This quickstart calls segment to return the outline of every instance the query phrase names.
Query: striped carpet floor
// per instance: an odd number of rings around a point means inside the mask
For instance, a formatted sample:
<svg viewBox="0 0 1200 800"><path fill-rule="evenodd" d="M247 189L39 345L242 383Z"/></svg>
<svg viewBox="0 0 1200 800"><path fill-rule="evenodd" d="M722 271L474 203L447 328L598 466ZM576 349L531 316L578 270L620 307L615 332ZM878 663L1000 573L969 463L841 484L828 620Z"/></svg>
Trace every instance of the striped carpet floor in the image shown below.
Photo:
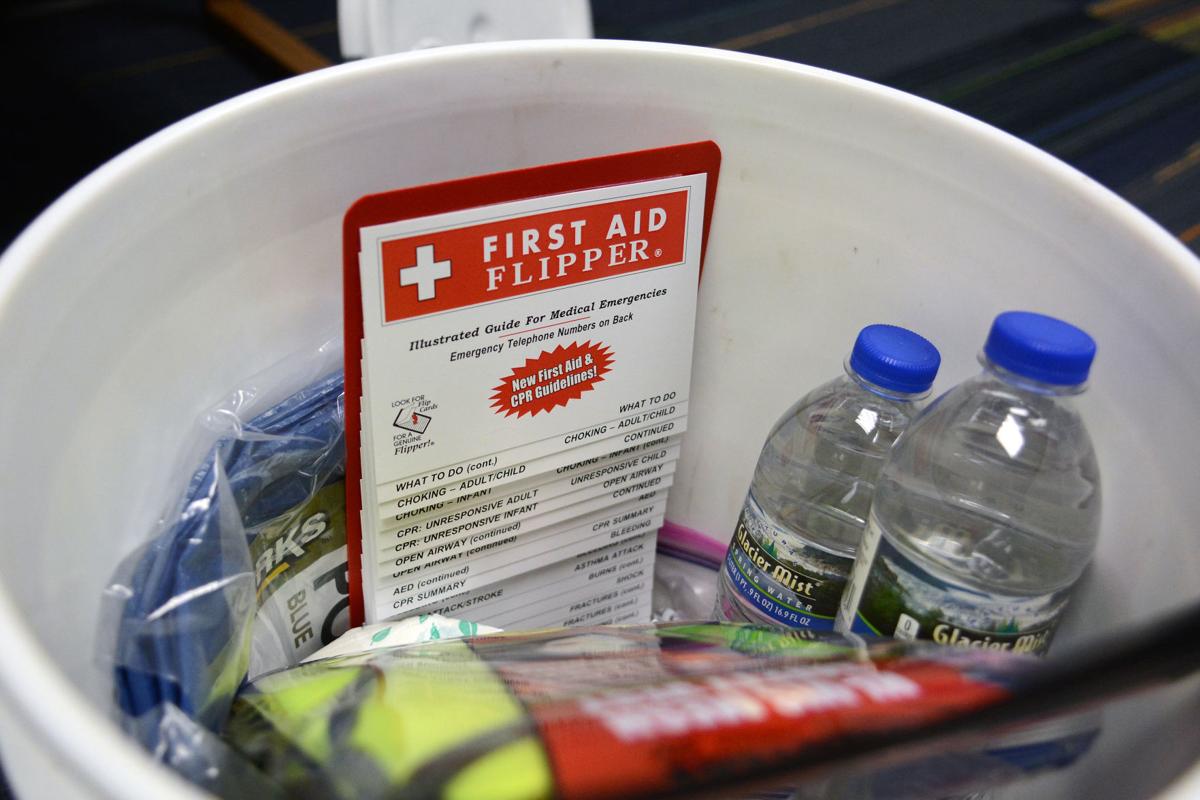
<svg viewBox="0 0 1200 800"><path fill-rule="evenodd" d="M768 55L833 69L902 89L951 107L1006 130L1067 161L1128 199L1200 253L1200 3L1165 0L1107 0L1091 3L1050 0L857 0L846 2L792 2L767 0L739 3L674 1L654 4L596 0L596 35L705 45Z"/></svg>
<svg viewBox="0 0 1200 800"><path fill-rule="evenodd" d="M668 41L757 53L825 67L890 85L944 104L1002 128L1062 158L1130 200L1200 253L1200 2L1193 0L772 0L592 0L597 37ZM0 11L0 84L17 124L0 125L0 178L9 191L0 225L0 244L8 241L43 207L98 164L154 131L190 113L287 75L284 71L203 14L200 0L29 0L5 3ZM257 0L256 6L332 61L338 60L334 0Z"/></svg>

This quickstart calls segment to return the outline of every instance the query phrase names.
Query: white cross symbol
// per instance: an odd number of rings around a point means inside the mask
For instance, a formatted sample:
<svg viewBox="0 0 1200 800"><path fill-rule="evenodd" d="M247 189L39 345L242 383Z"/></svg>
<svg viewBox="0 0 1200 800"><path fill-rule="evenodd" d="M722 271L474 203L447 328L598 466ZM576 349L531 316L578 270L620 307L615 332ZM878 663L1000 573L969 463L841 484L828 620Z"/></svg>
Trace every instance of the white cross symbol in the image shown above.
<svg viewBox="0 0 1200 800"><path fill-rule="evenodd" d="M416 266L402 268L399 272L401 286L417 285L418 293L418 302L433 299L435 295L435 282L440 279L449 278L451 274L451 264L449 260L435 261L433 245L425 245L416 247Z"/></svg>

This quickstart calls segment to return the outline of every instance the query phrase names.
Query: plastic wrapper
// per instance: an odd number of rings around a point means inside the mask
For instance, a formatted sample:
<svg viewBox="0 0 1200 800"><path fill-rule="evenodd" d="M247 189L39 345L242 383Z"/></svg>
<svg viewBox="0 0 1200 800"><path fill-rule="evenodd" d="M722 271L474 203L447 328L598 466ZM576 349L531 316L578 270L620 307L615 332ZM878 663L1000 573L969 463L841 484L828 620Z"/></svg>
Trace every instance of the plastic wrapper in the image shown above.
<svg viewBox="0 0 1200 800"><path fill-rule="evenodd" d="M805 764L814 772L905 741L912 735L1009 701L1041 667L1033 659L984 651L942 648L927 643L863 642L854 638L726 624L677 623L508 633L380 650L322 660L260 678L238 697L226 741L290 796L361 798L633 798L724 787L732 791L793 776Z"/></svg>
<svg viewBox="0 0 1200 800"><path fill-rule="evenodd" d="M653 621L711 620L716 601L717 571L724 557L724 546L710 538L685 526L667 521L659 531L652 604Z"/></svg>
<svg viewBox="0 0 1200 800"><path fill-rule="evenodd" d="M816 781L801 783L792 800L983 800L991 796L989 790L1046 771L1069 766L1087 752L1099 734L1099 713L1095 712L1072 716L1044 724L1037 724L1000 740L985 749L958 749L951 746L944 752L909 761L852 770Z"/></svg>
<svg viewBox="0 0 1200 800"><path fill-rule="evenodd" d="M252 665L255 673L292 665L346 630L343 464L345 460L340 347L330 343L282 362L238 388L199 421L193 450L208 449L199 466L179 479L186 489L146 544L123 561L107 588L103 616L114 630L104 638L112 649L100 656L113 666L116 702L126 727L165 761L173 762L172 745L220 728L227 717L230 704Z"/></svg>

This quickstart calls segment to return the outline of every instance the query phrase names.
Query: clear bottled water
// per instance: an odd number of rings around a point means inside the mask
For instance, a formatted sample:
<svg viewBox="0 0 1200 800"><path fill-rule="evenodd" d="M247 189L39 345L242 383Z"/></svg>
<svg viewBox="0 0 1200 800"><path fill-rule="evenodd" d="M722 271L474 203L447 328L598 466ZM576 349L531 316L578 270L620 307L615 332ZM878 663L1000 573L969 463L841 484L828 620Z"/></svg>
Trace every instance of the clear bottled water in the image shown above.
<svg viewBox="0 0 1200 800"><path fill-rule="evenodd" d="M762 450L718 581L716 618L831 631L857 547L862 536L879 472L894 441L907 427L933 382L941 358L929 341L904 328L874 324L861 330L845 366L846 374L815 389L790 408L774 426Z"/></svg>
<svg viewBox="0 0 1200 800"><path fill-rule="evenodd" d="M1072 398L1084 389L1096 346L1088 334L1062 321L1029 312L1008 312L995 319L981 358L983 372L939 397L915 422L893 451L880 477L867 528L839 614L838 628L861 633L927 639L944 644L1042 654L1047 649L1072 587L1088 563L1096 543L1100 517L1099 473L1093 446Z"/></svg>

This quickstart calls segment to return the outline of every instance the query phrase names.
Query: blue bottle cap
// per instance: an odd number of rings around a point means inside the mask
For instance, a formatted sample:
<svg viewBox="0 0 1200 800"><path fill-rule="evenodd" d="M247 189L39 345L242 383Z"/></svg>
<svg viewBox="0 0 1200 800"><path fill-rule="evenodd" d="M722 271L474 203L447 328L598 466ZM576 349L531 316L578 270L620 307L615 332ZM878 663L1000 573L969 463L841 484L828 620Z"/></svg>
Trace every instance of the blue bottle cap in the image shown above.
<svg viewBox="0 0 1200 800"><path fill-rule="evenodd" d="M1077 385L1086 382L1096 349L1095 341L1086 332L1070 324L1052 317L1031 312L1011 311L998 315L994 321L984 347L985 356L995 364L1022 377L1054 385Z"/></svg>
<svg viewBox="0 0 1200 800"><path fill-rule="evenodd" d="M864 379L885 389L905 393L920 393L928 390L934 381L940 364L940 354L936 347L923 337L907 329L893 325L875 324L861 329L850 356L850 368Z"/></svg>

